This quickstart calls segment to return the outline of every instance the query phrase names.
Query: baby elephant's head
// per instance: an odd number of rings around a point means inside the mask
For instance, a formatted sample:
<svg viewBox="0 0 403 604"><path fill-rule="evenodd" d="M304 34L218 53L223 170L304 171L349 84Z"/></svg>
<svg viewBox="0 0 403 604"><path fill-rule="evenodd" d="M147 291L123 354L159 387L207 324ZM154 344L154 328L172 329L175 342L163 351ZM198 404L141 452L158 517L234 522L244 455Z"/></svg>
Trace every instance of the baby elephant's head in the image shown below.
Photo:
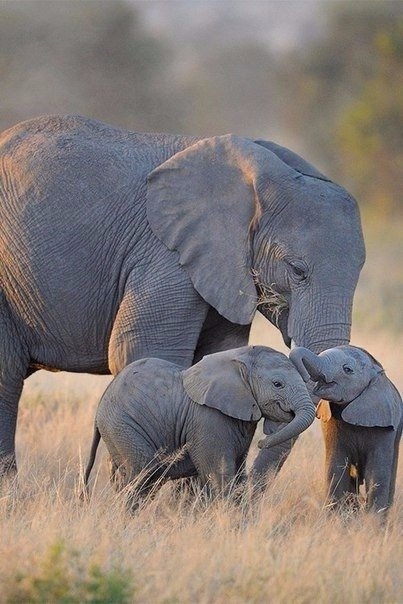
<svg viewBox="0 0 403 604"><path fill-rule="evenodd" d="M183 382L185 390L193 401L215 408L229 416L246 421L257 421L262 417L274 421L287 423L287 425L274 434L267 437L259 446L270 447L295 437L304 430L314 421L315 409L303 380L293 365L284 354L263 346L248 346L206 356L198 363L183 373Z"/></svg>
<svg viewBox="0 0 403 604"><path fill-rule="evenodd" d="M397 427L400 421L401 413L401 398L396 389L387 377L381 364L365 350L354 346L344 345L326 350L317 355L307 349L300 347L293 349L290 354L290 358L306 382L310 379L316 382L313 393L322 399L343 405L342 418L349 423L364 426Z"/></svg>

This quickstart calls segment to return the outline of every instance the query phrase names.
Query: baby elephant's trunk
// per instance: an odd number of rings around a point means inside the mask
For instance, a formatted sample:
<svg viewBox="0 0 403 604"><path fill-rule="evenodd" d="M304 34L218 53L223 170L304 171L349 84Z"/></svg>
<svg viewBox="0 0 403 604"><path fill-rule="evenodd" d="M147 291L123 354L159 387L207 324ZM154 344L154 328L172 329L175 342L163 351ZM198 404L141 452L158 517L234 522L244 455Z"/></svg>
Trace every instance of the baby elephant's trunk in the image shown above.
<svg viewBox="0 0 403 604"><path fill-rule="evenodd" d="M308 394L301 396L292 408L295 414L295 416L292 421L277 432L266 437L266 438L259 442L259 448L270 448L283 442L297 437L297 436L311 425L315 418L316 408Z"/></svg>
<svg viewBox="0 0 403 604"><path fill-rule="evenodd" d="M290 353L289 357L301 375L305 382L307 382L311 379L315 381L319 380L323 376L324 366L323 359L308 349L303 347L295 347Z"/></svg>

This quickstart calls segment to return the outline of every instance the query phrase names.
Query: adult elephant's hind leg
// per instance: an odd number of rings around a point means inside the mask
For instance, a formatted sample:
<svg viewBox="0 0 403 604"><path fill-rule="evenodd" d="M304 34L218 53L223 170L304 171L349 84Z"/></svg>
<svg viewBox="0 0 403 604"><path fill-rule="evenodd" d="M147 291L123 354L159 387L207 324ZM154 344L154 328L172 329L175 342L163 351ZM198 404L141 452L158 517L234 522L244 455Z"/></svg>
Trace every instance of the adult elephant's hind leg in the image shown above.
<svg viewBox="0 0 403 604"><path fill-rule="evenodd" d="M163 282L155 275L152 282L138 284L133 277L128 281L122 301L115 319L109 343L108 356L109 368L112 374L116 374L133 361L147 357L157 357L188 368L192 363L194 352L207 310L207 306L187 280L183 284L184 276L180 273L178 279L168 283Z"/></svg>
<svg viewBox="0 0 403 604"><path fill-rule="evenodd" d="M0 478L9 475L14 475L17 469L15 451L15 435L16 429L19 399L22 391L23 381L22 377L13 376L6 379L0 379Z"/></svg>
<svg viewBox="0 0 403 604"><path fill-rule="evenodd" d="M14 327L6 312L1 306L1 295L0 298L0 477L15 474L17 469L15 451L15 437L19 399L22 391L24 378L26 377L28 365L28 359L18 338Z"/></svg>

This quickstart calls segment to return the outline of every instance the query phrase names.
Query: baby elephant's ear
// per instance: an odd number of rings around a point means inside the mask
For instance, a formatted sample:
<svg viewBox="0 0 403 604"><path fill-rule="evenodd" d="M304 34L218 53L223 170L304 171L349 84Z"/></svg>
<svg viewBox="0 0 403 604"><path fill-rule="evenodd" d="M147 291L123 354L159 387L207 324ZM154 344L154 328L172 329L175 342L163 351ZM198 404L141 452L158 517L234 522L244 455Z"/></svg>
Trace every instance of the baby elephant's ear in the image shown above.
<svg viewBox="0 0 403 604"><path fill-rule="evenodd" d="M368 427L391 427L396 430L400 423L402 416L402 401L399 393L392 383L386 376L383 371L376 376L365 390L343 410L342 415L343 420L350 424Z"/></svg>
<svg viewBox="0 0 403 604"><path fill-rule="evenodd" d="M246 366L238 357L236 351L225 351L205 356L195 365L182 372L184 389L190 398L196 403L217 409L228 416L246 421L258 421L262 415L249 386Z"/></svg>

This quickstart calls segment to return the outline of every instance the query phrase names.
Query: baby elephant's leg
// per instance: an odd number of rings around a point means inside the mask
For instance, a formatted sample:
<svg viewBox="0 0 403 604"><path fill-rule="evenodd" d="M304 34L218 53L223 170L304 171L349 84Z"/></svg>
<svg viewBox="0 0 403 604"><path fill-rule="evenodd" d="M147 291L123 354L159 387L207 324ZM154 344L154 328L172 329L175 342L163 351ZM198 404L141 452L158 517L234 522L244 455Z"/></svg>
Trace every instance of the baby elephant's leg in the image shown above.
<svg viewBox="0 0 403 604"><path fill-rule="evenodd" d="M344 504L355 504L356 495L358 494L358 486L357 469L350 462L347 456L339 452L335 452L326 460L326 476L328 493L327 494L329 504L338 507Z"/></svg>
<svg viewBox="0 0 403 604"><path fill-rule="evenodd" d="M210 498L217 497L226 497L229 495L236 484L236 478L238 469L236 461L236 455L227 450L217 450L223 447L218 447L216 442L215 449L205 450L201 458L194 461L196 467L201 481L204 486L205 491Z"/></svg>
<svg viewBox="0 0 403 604"><path fill-rule="evenodd" d="M235 460L230 456L221 459L216 469L210 475L213 491L215 493L219 496L228 497L236 485L237 468Z"/></svg>
<svg viewBox="0 0 403 604"><path fill-rule="evenodd" d="M330 421L322 421L321 425L325 443L326 457L325 465L326 469L327 499L328 505L333 509L339 509L344 505L357 504L357 497L359 485L358 475L361 469L352 467L349 452L345 445L344 431L344 427L340 421L331 419Z"/></svg>
<svg viewBox="0 0 403 604"><path fill-rule="evenodd" d="M160 466L151 459L143 470L136 474L131 476L126 487L127 498L126 503L127 510L133 515L142 502L153 497L157 489L161 486L164 480L161 476L162 472Z"/></svg>
<svg viewBox="0 0 403 604"><path fill-rule="evenodd" d="M394 435L391 430L389 434L384 434L383 443L379 443L377 447L372 448L368 453L365 475L365 479L367 496L367 509L378 513L385 512L391 505L393 501L394 487L395 451L394 444L392 439Z"/></svg>
<svg viewBox="0 0 403 604"><path fill-rule="evenodd" d="M189 454L192 461L204 486L206 491L210 491L212 496L226 496L232 491L239 467L239 462L246 451L252 434L244 430L243 423L240 427L240 421L204 406L196 410L197 412L195 425L198 430L194 429L189 438Z"/></svg>
<svg viewBox="0 0 403 604"><path fill-rule="evenodd" d="M133 512L139 504L157 485L163 473L162 465L157 459L155 448L143 439L131 428L127 427L119 430L119 434L114 434L112 438L104 438L111 456L111 480L117 490L125 490L127 494L127 508Z"/></svg>

